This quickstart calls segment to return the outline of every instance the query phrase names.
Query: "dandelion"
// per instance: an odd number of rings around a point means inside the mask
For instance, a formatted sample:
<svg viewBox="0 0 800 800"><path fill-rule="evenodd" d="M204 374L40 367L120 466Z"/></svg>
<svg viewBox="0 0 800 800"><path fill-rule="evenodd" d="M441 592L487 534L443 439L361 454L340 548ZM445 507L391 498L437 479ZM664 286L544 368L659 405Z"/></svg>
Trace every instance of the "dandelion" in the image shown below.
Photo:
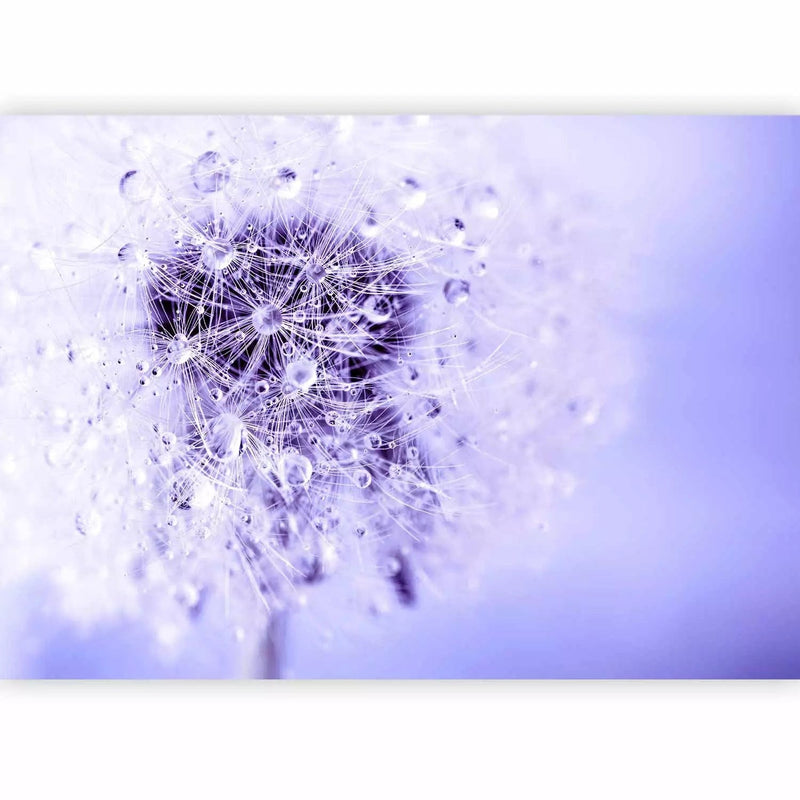
<svg viewBox="0 0 800 800"><path fill-rule="evenodd" d="M211 605L221 608L233 638L264 643L274 675L284 619L323 580L337 580L365 611L415 603L418 584L471 560L497 535L497 516L516 514L516 529L535 531L548 496L570 482L557 465L562 444L599 419L610 377L601 363L604 341L598 315L605 264L579 211L530 186L500 157L490 122L473 119L322 118L120 119L12 121L4 125L4 163L22 147L45 172L54 204L41 224L42 184L21 168L10 169L9 218L20 227L5 231L2 268L8 334L2 352L4 418L23 427L4 432L4 453L19 452L20 434L32 444L3 497L13 520L3 542L5 579L40 571L59 587L60 611L83 626L113 615L143 619L166 649Z"/></svg>

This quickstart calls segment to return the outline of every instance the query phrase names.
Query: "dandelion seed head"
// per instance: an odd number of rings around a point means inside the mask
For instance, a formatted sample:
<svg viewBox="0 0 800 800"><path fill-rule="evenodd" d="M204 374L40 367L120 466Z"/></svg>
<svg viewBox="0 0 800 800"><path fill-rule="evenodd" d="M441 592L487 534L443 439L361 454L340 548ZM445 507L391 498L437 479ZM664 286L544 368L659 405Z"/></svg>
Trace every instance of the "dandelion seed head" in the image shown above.
<svg viewBox="0 0 800 800"><path fill-rule="evenodd" d="M582 240L583 218L569 204L522 183L477 121L393 118L179 119L53 121L29 144L62 193L47 230L9 227L1 254L9 320L34 316L40 321L0 350L0 378L6 386L4 414L23 418L43 452L9 482L24 508L6 532L6 577L35 567L58 575L66 614L86 623L99 615L139 615L152 623L155 637L169 647L212 603L223 608L233 638L247 638L271 614L313 601L312 585L336 582L355 606L375 612L414 602L419 584L477 558L505 519L534 532L548 497L572 490L557 461L566 442L603 422L610 373L598 355L602 342L597 285L605 280L603 251ZM37 484L58 499L40 521L50 532L31 545L35 470L42 471ZM33 220L40 196L22 191L12 220ZM53 139L70 143L70 158L60 162L50 146ZM50 307L47 317L31 313L38 304Z"/></svg>

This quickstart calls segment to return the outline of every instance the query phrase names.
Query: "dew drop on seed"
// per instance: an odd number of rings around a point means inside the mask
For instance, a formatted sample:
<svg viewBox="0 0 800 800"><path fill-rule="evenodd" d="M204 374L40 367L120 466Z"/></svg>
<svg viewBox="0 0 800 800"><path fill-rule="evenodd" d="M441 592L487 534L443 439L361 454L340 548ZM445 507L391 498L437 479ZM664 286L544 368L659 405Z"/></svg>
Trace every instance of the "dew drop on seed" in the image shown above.
<svg viewBox="0 0 800 800"><path fill-rule="evenodd" d="M471 274L477 277L482 277L486 274L487 268L486 263L482 261L476 261L471 264L470 269Z"/></svg>
<svg viewBox="0 0 800 800"><path fill-rule="evenodd" d="M272 187L276 195L280 197L290 199L297 196L301 187L301 183L295 171L287 167L278 170L272 180Z"/></svg>
<svg viewBox="0 0 800 800"><path fill-rule="evenodd" d="M210 455L221 462L228 462L236 458L242 453L244 444L244 426L241 420L232 413L223 413L210 421L206 426L203 436L205 446Z"/></svg>
<svg viewBox="0 0 800 800"><path fill-rule="evenodd" d="M369 296L364 303L361 310L364 316L370 322L374 324L384 324L390 319L392 308L390 299L384 296Z"/></svg>
<svg viewBox="0 0 800 800"><path fill-rule="evenodd" d="M229 241L221 240L213 240L205 244L201 251L201 257L203 265L210 270L222 270L229 266L233 259L235 254L235 249Z"/></svg>
<svg viewBox="0 0 800 800"><path fill-rule="evenodd" d="M172 482L170 497L171 502L184 511L192 508L201 509L208 508L213 502L215 495L214 487L208 479L187 467L177 472Z"/></svg>
<svg viewBox="0 0 800 800"><path fill-rule="evenodd" d="M216 151L207 151L196 160L192 168L192 179L195 186L201 193L213 193L219 191L229 182L231 175L230 164Z"/></svg>
<svg viewBox="0 0 800 800"><path fill-rule="evenodd" d="M87 514L78 513L75 518L75 525L77 532L84 536L98 536L102 527L102 519L96 511L92 511Z"/></svg>
<svg viewBox="0 0 800 800"><path fill-rule="evenodd" d="M194 356L194 352L188 339L184 334L176 334L167 346L166 350L167 360L174 365L178 365L186 363Z"/></svg>
<svg viewBox="0 0 800 800"><path fill-rule="evenodd" d="M379 449L382 445L382 437L377 433L370 433L364 436L364 443L367 448L373 450Z"/></svg>
<svg viewBox="0 0 800 800"><path fill-rule="evenodd" d="M317 380L317 365L314 360L306 358L301 358L288 364L286 368L286 375L287 383L296 390L305 391L311 388Z"/></svg>
<svg viewBox="0 0 800 800"><path fill-rule="evenodd" d="M184 582L177 587L175 591L175 597L178 602L186 608L192 610L197 610L202 598L201 592L192 584L188 582Z"/></svg>
<svg viewBox="0 0 800 800"><path fill-rule="evenodd" d="M408 177L401 183L402 200L404 207L409 210L414 210L420 208L425 203L427 195L425 191L416 179Z"/></svg>
<svg viewBox="0 0 800 800"><path fill-rule="evenodd" d="M380 228L379 224L374 212L371 209L367 211L359 229L361 234L366 238L372 238L378 235Z"/></svg>
<svg viewBox="0 0 800 800"><path fill-rule="evenodd" d="M129 202L134 203L141 203L151 198L154 192L154 187L147 175L137 170L128 171L121 179L119 186L121 195Z"/></svg>
<svg viewBox="0 0 800 800"><path fill-rule="evenodd" d="M349 466L354 464L359 458L359 450L351 443L347 443L340 447L336 454L336 461L343 466Z"/></svg>
<svg viewBox="0 0 800 800"><path fill-rule="evenodd" d="M281 458L279 475L283 483L292 487L300 487L305 486L310 482L312 473L312 465L309 459L304 455L297 453L288 453Z"/></svg>
<svg viewBox="0 0 800 800"><path fill-rule="evenodd" d="M327 274L327 270L325 264L318 260L319 259L312 258L309 262L305 269L305 272L309 279L315 283L321 283Z"/></svg>
<svg viewBox="0 0 800 800"><path fill-rule="evenodd" d="M440 226L439 233L441 240L449 244L456 245L463 243L465 236L465 226L463 221L459 218L449 218L444 220Z"/></svg>
<svg viewBox="0 0 800 800"><path fill-rule="evenodd" d="M459 279L450 279L444 284L443 293L446 301L452 305L458 306L463 304L469 299L470 293L470 284L466 281Z"/></svg>
<svg viewBox="0 0 800 800"><path fill-rule="evenodd" d="M369 487L372 481L372 477L369 471L365 469L356 469L353 474L353 481L356 486L361 489L365 489Z"/></svg>
<svg viewBox="0 0 800 800"><path fill-rule="evenodd" d="M122 246L118 252L118 260L127 267L138 270L144 269L147 265L147 258L143 250L133 243L127 243Z"/></svg>
<svg viewBox="0 0 800 800"><path fill-rule="evenodd" d="M500 205L498 196L496 190L490 186L484 186L472 190L468 197L468 206L471 212L487 219L495 219L499 216L500 210Z"/></svg>
<svg viewBox="0 0 800 800"><path fill-rule="evenodd" d="M440 401L434 397L427 397L423 405L425 416L432 419L438 417L441 412L442 406Z"/></svg>
<svg viewBox="0 0 800 800"><path fill-rule="evenodd" d="M268 335L275 333L281 326L283 322L283 315L281 310L273 304L268 302L256 309L252 314L251 320L254 327L259 334Z"/></svg>

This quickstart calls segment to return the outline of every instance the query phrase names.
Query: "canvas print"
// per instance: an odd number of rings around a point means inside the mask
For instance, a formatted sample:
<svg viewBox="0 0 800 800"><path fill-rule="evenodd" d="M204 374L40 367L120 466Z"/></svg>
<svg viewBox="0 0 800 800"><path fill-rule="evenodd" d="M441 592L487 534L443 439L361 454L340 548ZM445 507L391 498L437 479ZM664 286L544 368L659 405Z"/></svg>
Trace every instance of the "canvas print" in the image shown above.
<svg viewBox="0 0 800 800"><path fill-rule="evenodd" d="M800 122L790 117L332 116L33 116L0 118L0 409L0 676L23 678L691 678L797 677L800 672L798 445L798 227L794 209L800 194Z"/></svg>

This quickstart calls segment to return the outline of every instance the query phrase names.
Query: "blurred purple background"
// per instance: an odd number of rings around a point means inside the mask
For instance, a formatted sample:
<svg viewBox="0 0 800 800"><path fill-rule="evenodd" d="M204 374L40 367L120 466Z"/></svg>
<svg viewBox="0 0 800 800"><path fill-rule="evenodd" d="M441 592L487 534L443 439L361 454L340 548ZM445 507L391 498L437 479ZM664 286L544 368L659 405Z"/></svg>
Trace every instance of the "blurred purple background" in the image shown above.
<svg viewBox="0 0 800 800"><path fill-rule="evenodd" d="M527 153L531 169L565 179L618 208L640 244L634 259L639 290L628 329L641 357L629 428L614 442L573 463L580 487L550 516L555 543L543 567L532 571L523 550L510 545L495 550L478 591L437 597L424 590L417 608L397 610L358 633L325 640L310 609L292 619L286 653L287 674L294 677L499 678L733 678L800 677L800 424L800 316L800 118L578 117L518 119L503 129L510 148ZM236 668L230 656L201 631L185 662L162 667L148 661L139 633L114 629L84 639L65 633L29 660L23 671L34 676L140 677L145 676L224 676Z"/></svg>

